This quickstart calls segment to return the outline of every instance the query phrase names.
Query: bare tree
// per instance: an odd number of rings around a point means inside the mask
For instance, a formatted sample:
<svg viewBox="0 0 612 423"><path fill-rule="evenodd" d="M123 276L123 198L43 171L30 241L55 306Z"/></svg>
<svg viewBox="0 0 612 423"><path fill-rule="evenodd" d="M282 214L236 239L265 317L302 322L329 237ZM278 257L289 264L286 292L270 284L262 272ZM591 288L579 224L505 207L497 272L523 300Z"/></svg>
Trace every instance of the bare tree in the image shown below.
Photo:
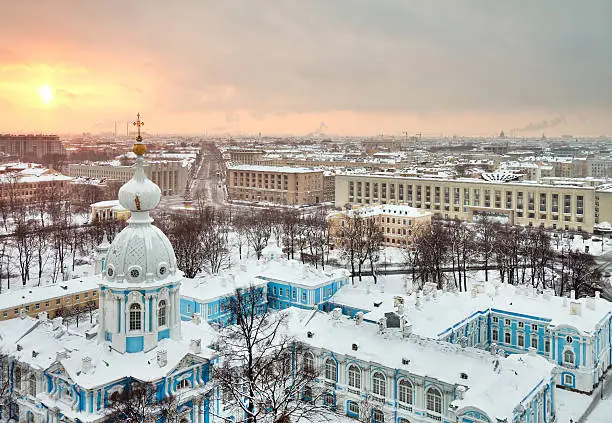
<svg viewBox="0 0 612 423"><path fill-rule="evenodd" d="M202 269L204 262L204 258L202 252L202 229L201 222L198 216L188 212L174 212L164 219L157 219L156 221L158 226L162 226L162 229L167 235L173 245L177 261L177 265L184 273L185 277L190 278L194 278Z"/></svg>
<svg viewBox="0 0 612 423"><path fill-rule="evenodd" d="M293 209L289 209L284 211L281 218L283 233L283 243L289 259L295 259L295 253L299 238L299 234L301 227L300 222L302 218L297 210Z"/></svg>
<svg viewBox="0 0 612 423"><path fill-rule="evenodd" d="M15 229L13 236L14 244L18 254L18 261L22 284L24 287L30 278L30 270L32 262L34 258L35 248L35 241L36 237L33 231L33 226L31 221L27 220L25 216L16 218Z"/></svg>
<svg viewBox="0 0 612 423"><path fill-rule="evenodd" d="M424 282L431 281L437 284L438 289L442 289L445 281L443 270L444 266L448 263L448 255L450 242L448 230L444 227L443 222L437 220L432 220L431 225L421 226L415 233L413 244L413 248L418 252L414 257L413 265L417 267L422 276Z"/></svg>
<svg viewBox="0 0 612 423"><path fill-rule="evenodd" d="M489 268L494 256L494 249L495 235L499 227L489 216L483 215L479 222L476 225L476 236L475 240L476 244L476 250L481 257L485 273L485 281L489 281Z"/></svg>
<svg viewBox="0 0 612 423"><path fill-rule="evenodd" d="M263 249L267 246L272 233L272 216L265 210L260 210L262 211L253 212L248 218L246 222L246 238L248 243L255 253L258 261L261 257Z"/></svg>
<svg viewBox="0 0 612 423"><path fill-rule="evenodd" d="M360 218L353 215L348 215L342 222L337 235L342 251L341 255L344 260L347 260L351 268L351 276L353 284L356 273L356 265L359 266L360 259L363 255L363 220Z"/></svg>
<svg viewBox="0 0 612 423"><path fill-rule="evenodd" d="M202 252L204 260L208 265L211 273L218 273L222 267L228 265L230 256L228 236L229 229L228 218L226 214L219 210L208 206L204 211L201 211L203 232L202 237Z"/></svg>
<svg viewBox="0 0 612 423"><path fill-rule="evenodd" d="M173 397L169 397L159 401L157 400L156 389L155 385L145 383L135 380L130 380L125 388L120 392L116 392L110 396L108 405L105 409L105 417L110 421L119 421L129 423L140 423L150 421L157 421L161 416L166 421L175 422L178 414L177 400Z"/></svg>
<svg viewBox="0 0 612 423"><path fill-rule="evenodd" d="M601 291L602 287L601 272L593 256L589 254L578 251L569 251L564 257L566 262L564 266L565 272L561 275L564 282L563 286L567 286L567 290L574 290L577 298L593 295L595 291ZM563 290L559 295L563 295Z"/></svg>
<svg viewBox="0 0 612 423"><path fill-rule="evenodd" d="M16 403L17 397L11 383L11 361L6 353L0 353L0 413L3 419L7 421L13 416L12 409Z"/></svg>
<svg viewBox="0 0 612 423"><path fill-rule="evenodd" d="M455 284L459 289L459 291L467 291L467 268L474 258L474 253L476 249L476 244L474 238L474 233L470 227L465 222L455 219L448 224L450 244L450 251L452 259L452 268Z"/></svg>
<svg viewBox="0 0 612 423"><path fill-rule="evenodd" d="M287 329L287 313L273 313L265 305L265 294L262 288L252 286L244 290L238 290L229 300L229 307L232 325L223 328L219 335L219 349L226 352L220 365L215 367L215 379L224 393L228 403L235 411L235 417L240 421L255 423L259 420L274 422L298 422L309 417L320 416L323 409L321 402L311 396L306 402L301 399L306 389L312 392L317 373L313 368L301 364L305 348L289 335Z"/></svg>

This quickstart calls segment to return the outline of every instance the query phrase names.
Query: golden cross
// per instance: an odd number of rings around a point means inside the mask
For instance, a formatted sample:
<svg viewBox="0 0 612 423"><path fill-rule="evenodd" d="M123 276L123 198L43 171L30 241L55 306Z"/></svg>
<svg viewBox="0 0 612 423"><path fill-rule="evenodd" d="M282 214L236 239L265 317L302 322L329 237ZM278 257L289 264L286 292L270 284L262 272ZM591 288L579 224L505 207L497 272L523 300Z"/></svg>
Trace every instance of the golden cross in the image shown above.
<svg viewBox="0 0 612 423"><path fill-rule="evenodd" d="M133 122L133 125L137 127L138 133L137 137L137 141L142 141L142 136L141 138L140 130L141 126L144 126L144 121L143 123L140 119L140 115L138 112L137 117L137 121Z"/></svg>

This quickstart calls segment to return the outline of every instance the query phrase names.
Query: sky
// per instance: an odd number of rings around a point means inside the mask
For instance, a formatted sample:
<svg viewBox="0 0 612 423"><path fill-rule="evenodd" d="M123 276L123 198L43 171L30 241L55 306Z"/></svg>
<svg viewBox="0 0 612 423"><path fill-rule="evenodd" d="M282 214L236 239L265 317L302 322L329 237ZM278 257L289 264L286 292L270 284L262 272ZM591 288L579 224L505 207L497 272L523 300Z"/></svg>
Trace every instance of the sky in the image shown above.
<svg viewBox="0 0 612 423"><path fill-rule="evenodd" d="M0 1L0 132L90 132L113 131L116 123L121 134L140 111L147 131L160 133L257 134L309 134L324 125L326 133L353 135L436 135L493 136L504 130L508 136L570 135L612 135L612 1L529 0L497 1L485 0L441 1L421 0L296 0L98 1ZM41 94L48 85L54 99L44 103Z"/></svg>

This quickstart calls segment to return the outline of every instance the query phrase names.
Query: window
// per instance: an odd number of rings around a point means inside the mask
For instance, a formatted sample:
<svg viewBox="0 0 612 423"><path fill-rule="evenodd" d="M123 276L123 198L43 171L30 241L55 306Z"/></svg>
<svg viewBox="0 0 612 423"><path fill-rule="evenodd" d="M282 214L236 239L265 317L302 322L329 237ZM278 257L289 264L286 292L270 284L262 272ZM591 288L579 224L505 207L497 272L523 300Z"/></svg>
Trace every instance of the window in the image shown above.
<svg viewBox="0 0 612 423"><path fill-rule="evenodd" d="M358 366L357 366L353 364L349 366L348 371L348 386L357 389L361 389L361 372Z"/></svg>
<svg viewBox="0 0 612 423"><path fill-rule="evenodd" d="M186 306L187 313L190 313L191 311L191 306L192 305L188 304ZM223 303L222 306L223 308Z"/></svg>
<svg viewBox="0 0 612 423"><path fill-rule="evenodd" d="M303 292L302 295L302 302L306 302L307 300L307 296L306 292Z"/></svg>
<svg viewBox="0 0 612 423"><path fill-rule="evenodd" d="M524 336L523 334L519 334L518 337L518 346L520 347L524 347Z"/></svg>
<svg viewBox="0 0 612 423"><path fill-rule="evenodd" d="M279 296L281 296L282 298L283 294L283 288L279 288Z"/></svg>
<svg viewBox="0 0 612 423"><path fill-rule="evenodd" d="M325 379L333 381L337 381L337 366L336 362L332 359L328 358L325 363Z"/></svg>
<svg viewBox="0 0 612 423"><path fill-rule="evenodd" d="M35 305L35 309L38 309L36 310L40 309L40 303L38 303Z"/></svg>
<svg viewBox="0 0 612 423"><path fill-rule="evenodd" d="M531 347L537 349L538 347L538 340L536 336L532 336L531 339Z"/></svg>
<svg viewBox="0 0 612 423"><path fill-rule="evenodd" d="M564 377L564 385L573 385L573 376L569 374L565 374Z"/></svg>
<svg viewBox="0 0 612 423"><path fill-rule="evenodd" d="M177 391L183 389L189 388L190 387L190 383L189 380L185 379L184 379L177 383L176 389Z"/></svg>
<svg viewBox="0 0 612 423"><path fill-rule="evenodd" d="M313 394L312 389L310 386L306 386L303 391L303 395L302 396L303 400L307 401L311 401L312 399Z"/></svg>
<svg viewBox="0 0 612 423"><path fill-rule="evenodd" d="M568 344L572 344L573 340L573 338L572 337L568 335L566 338L566 343Z"/></svg>
<svg viewBox="0 0 612 423"><path fill-rule="evenodd" d="M161 327L166 326L167 322L167 314L166 312L167 308L165 299L158 302L158 326Z"/></svg>
<svg viewBox="0 0 612 423"><path fill-rule="evenodd" d="M373 393L377 395L385 397L386 393L386 388L385 386L386 380L385 376L381 373L379 372L375 372L372 379L373 387Z"/></svg>
<svg viewBox="0 0 612 423"><path fill-rule="evenodd" d="M565 350L563 356L563 360L565 364L569 364L574 365L575 361L575 355L573 351L568 349L569 350Z"/></svg>
<svg viewBox="0 0 612 423"><path fill-rule="evenodd" d="M313 372L314 370L314 359L313 355L309 352L304 353L303 362L303 366L305 371L309 372Z"/></svg>
<svg viewBox="0 0 612 423"><path fill-rule="evenodd" d="M509 326L511 324L510 319L505 319L505 320L504 324Z"/></svg>
<svg viewBox="0 0 612 423"><path fill-rule="evenodd" d="M372 412L372 419L373 423L384 423L384 413L379 409L374 409Z"/></svg>
<svg viewBox="0 0 612 423"><path fill-rule="evenodd" d="M326 406L330 407L334 407L335 405L335 397L330 393L325 393L323 396L323 404Z"/></svg>
<svg viewBox="0 0 612 423"><path fill-rule="evenodd" d="M80 295L78 294L75 295L75 300L79 300L80 299Z"/></svg>
<svg viewBox="0 0 612 423"><path fill-rule="evenodd" d="M531 330L537 332L538 330L538 325L536 324L532 324L531 326Z"/></svg>
<svg viewBox="0 0 612 423"><path fill-rule="evenodd" d="M442 408L442 396L439 390L435 388L431 388L427 390L426 397L426 404L427 410L437 413L441 414Z"/></svg>
<svg viewBox="0 0 612 423"><path fill-rule="evenodd" d="M545 340L545 352L548 353L550 352L550 340Z"/></svg>
<svg viewBox="0 0 612 423"><path fill-rule="evenodd" d="M6 311L3 312L3 317L8 317L8 312Z"/></svg>
<svg viewBox="0 0 612 423"><path fill-rule="evenodd" d="M19 390L21 387L21 368L17 366L16 366L14 370L14 382L15 388Z"/></svg>
<svg viewBox="0 0 612 423"><path fill-rule="evenodd" d="M360 411L359 408L359 404L353 401L351 401L348 403L348 407L347 414L352 417L358 418L359 416Z"/></svg>
<svg viewBox="0 0 612 423"><path fill-rule="evenodd" d="M493 329L492 332L492 340L494 341L498 341L499 336L498 335L498 331L497 329Z"/></svg>
<svg viewBox="0 0 612 423"><path fill-rule="evenodd" d="M506 344L510 344L511 342L511 334L509 332L505 332L504 335L504 341Z"/></svg>
<svg viewBox="0 0 612 423"><path fill-rule="evenodd" d="M399 383L399 401L404 403L411 404L413 403L413 387L411 383L408 379L402 379Z"/></svg>
<svg viewBox="0 0 612 423"><path fill-rule="evenodd" d="M141 308L140 304L134 303L130 306L129 317L129 330L134 331L142 329Z"/></svg>
<svg viewBox="0 0 612 423"><path fill-rule="evenodd" d="M36 384L36 378L34 374L31 374L29 378L29 394L32 396L36 396L37 389Z"/></svg>
<svg viewBox="0 0 612 423"><path fill-rule="evenodd" d="M520 328L524 328L524 322L518 322L518 327Z"/></svg>
<svg viewBox="0 0 612 423"><path fill-rule="evenodd" d="M494 316L492 318L493 323L498 323L498 319L499 321L498 317Z"/></svg>

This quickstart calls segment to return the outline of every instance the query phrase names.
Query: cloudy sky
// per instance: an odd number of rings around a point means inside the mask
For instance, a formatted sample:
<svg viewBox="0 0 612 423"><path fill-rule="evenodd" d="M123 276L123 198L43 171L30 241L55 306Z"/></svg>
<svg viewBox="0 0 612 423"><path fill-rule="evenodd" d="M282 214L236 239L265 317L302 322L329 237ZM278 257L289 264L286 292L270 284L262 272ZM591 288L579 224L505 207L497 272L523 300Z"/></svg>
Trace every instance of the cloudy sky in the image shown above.
<svg viewBox="0 0 612 423"><path fill-rule="evenodd" d="M503 130L518 135L559 134L612 135L612 0L470 1L392 0L295 0L99 1L0 1L0 132L15 131L71 132L113 130L115 121L125 131L125 122L141 111L149 131L172 133L309 133L324 122L331 134L408 134L491 135ZM54 99L46 104L41 100L40 87L50 85Z"/></svg>

